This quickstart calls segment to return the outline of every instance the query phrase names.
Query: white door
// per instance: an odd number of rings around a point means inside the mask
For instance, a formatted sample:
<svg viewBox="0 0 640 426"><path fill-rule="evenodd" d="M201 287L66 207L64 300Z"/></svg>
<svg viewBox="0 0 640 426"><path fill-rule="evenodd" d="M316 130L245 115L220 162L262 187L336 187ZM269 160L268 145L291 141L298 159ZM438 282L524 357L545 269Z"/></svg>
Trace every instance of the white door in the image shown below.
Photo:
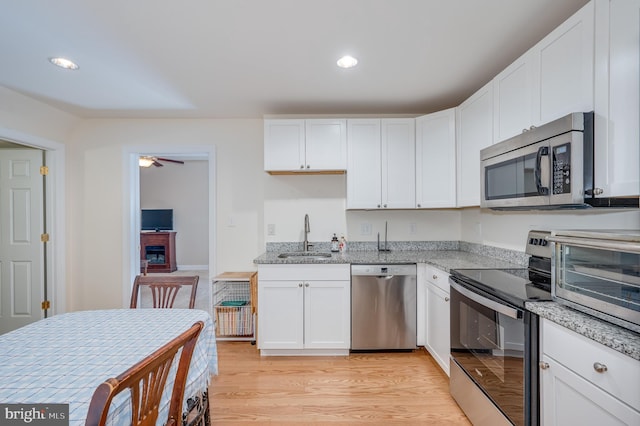
<svg viewBox="0 0 640 426"><path fill-rule="evenodd" d="M0 333L5 333L40 319L44 316L41 305L44 298L44 251L41 236L44 222L43 195L43 178L39 171L43 160L43 151L35 149L2 149L0 153Z"/></svg>

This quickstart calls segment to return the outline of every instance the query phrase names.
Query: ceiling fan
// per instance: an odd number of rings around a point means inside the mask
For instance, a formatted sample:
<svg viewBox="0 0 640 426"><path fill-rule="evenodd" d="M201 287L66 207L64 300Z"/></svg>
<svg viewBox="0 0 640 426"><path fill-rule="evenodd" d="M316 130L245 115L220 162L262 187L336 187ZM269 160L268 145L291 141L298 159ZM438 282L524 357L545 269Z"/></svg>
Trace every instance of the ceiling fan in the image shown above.
<svg viewBox="0 0 640 426"><path fill-rule="evenodd" d="M149 156L140 156L139 159L139 167L148 167L152 166L159 167L163 167L163 164L160 162L168 162L180 164L184 164L184 161L176 160L165 158Z"/></svg>

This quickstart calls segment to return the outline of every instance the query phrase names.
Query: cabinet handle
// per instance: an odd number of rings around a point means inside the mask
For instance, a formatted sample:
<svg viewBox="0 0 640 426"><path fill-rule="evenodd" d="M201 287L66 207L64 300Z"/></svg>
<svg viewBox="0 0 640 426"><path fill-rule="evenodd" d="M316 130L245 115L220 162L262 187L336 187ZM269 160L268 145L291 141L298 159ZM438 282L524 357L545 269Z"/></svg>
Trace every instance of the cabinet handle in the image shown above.
<svg viewBox="0 0 640 426"><path fill-rule="evenodd" d="M309 169L310 169L310 165L307 164L306 168Z"/></svg>
<svg viewBox="0 0 640 426"><path fill-rule="evenodd" d="M309 287L310 286L309 283L305 283L305 287Z"/></svg>
<svg viewBox="0 0 640 426"><path fill-rule="evenodd" d="M387 208L387 204L384 204L383 207L386 208Z"/></svg>
<svg viewBox="0 0 640 426"><path fill-rule="evenodd" d="M539 362L539 365L540 369L544 370L549 369L550 366L549 365L547 362L541 362L543 361Z"/></svg>
<svg viewBox="0 0 640 426"><path fill-rule="evenodd" d="M437 275L433 274L435 275L432 275L432 277L434 280L438 278Z"/></svg>
<svg viewBox="0 0 640 426"><path fill-rule="evenodd" d="M379 204L376 206L379 208L382 206Z"/></svg>
<svg viewBox="0 0 640 426"><path fill-rule="evenodd" d="M445 297L444 301L445 299L445 302L449 302L450 298L449 297Z"/></svg>
<svg viewBox="0 0 640 426"><path fill-rule="evenodd" d="M304 285L301 283L299 283L298 286L301 287Z"/></svg>
<svg viewBox="0 0 640 426"><path fill-rule="evenodd" d="M302 165L301 164L300 169L304 169L304 165Z"/></svg>
<svg viewBox="0 0 640 426"><path fill-rule="evenodd" d="M599 373L603 373L607 371L608 369L606 365L598 362L595 362L593 365L594 370Z"/></svg>
<svg viewBox="0 0 640 426"><path fill-rule="evenodd" d="M420 208L421 206L421 204L417 204L417 207Z"/></svg>

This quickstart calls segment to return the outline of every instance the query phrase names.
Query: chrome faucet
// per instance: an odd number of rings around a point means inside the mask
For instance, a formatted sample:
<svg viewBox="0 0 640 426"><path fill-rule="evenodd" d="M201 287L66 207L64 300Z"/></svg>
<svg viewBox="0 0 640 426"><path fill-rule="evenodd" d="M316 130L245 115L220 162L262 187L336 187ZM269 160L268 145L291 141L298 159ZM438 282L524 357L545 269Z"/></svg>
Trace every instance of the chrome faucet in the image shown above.
<svg viewBox="0 0 640 426"><path fill-rule="evenodd" d="M314 244L310 244L308 240L308 234L310 231L309 218L308 214L305 214L304 221L304 233L303 250L304 252L308 252L311 246L312 248Z"/></svg>

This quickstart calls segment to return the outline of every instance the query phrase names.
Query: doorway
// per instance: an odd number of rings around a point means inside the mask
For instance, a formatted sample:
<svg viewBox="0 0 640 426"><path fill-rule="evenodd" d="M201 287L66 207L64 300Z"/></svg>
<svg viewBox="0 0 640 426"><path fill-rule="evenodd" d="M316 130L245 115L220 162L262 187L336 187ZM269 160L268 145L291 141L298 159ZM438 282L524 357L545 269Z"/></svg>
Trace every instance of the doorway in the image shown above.
<svg viewBox="0 0 640 426"><path fill-rule="evenodd" d="M136 275L140 273L140 238L141 224L140 220L141 200L141 168L138 162L139 157L149 156L173 158L185 161L193 160L206 161L207 184L205 205L208 212L207 219L208 232L206 246L208 254L204 265L199 265L202 269L207 268L209 276L213 276L216 270L215 261L215 210L215 147L166 146L160 149L156 146L137 146L128 148L127 154L128 167L125 168L125 182L128 182L129 192L124 194L125 198L124 205L128 212L128 219L125 223L124 238L127 248L124 252L126 257L123 261L124 268L123 287L123 306L128 306L132 283ZM201 279L201 286L206 286L208 280ZM178 216L175 220L188 220L183 213L181 219ZM185 187L183 191L188 191L189 187ZM157 207L166 207L158 205Z"/></svg>

